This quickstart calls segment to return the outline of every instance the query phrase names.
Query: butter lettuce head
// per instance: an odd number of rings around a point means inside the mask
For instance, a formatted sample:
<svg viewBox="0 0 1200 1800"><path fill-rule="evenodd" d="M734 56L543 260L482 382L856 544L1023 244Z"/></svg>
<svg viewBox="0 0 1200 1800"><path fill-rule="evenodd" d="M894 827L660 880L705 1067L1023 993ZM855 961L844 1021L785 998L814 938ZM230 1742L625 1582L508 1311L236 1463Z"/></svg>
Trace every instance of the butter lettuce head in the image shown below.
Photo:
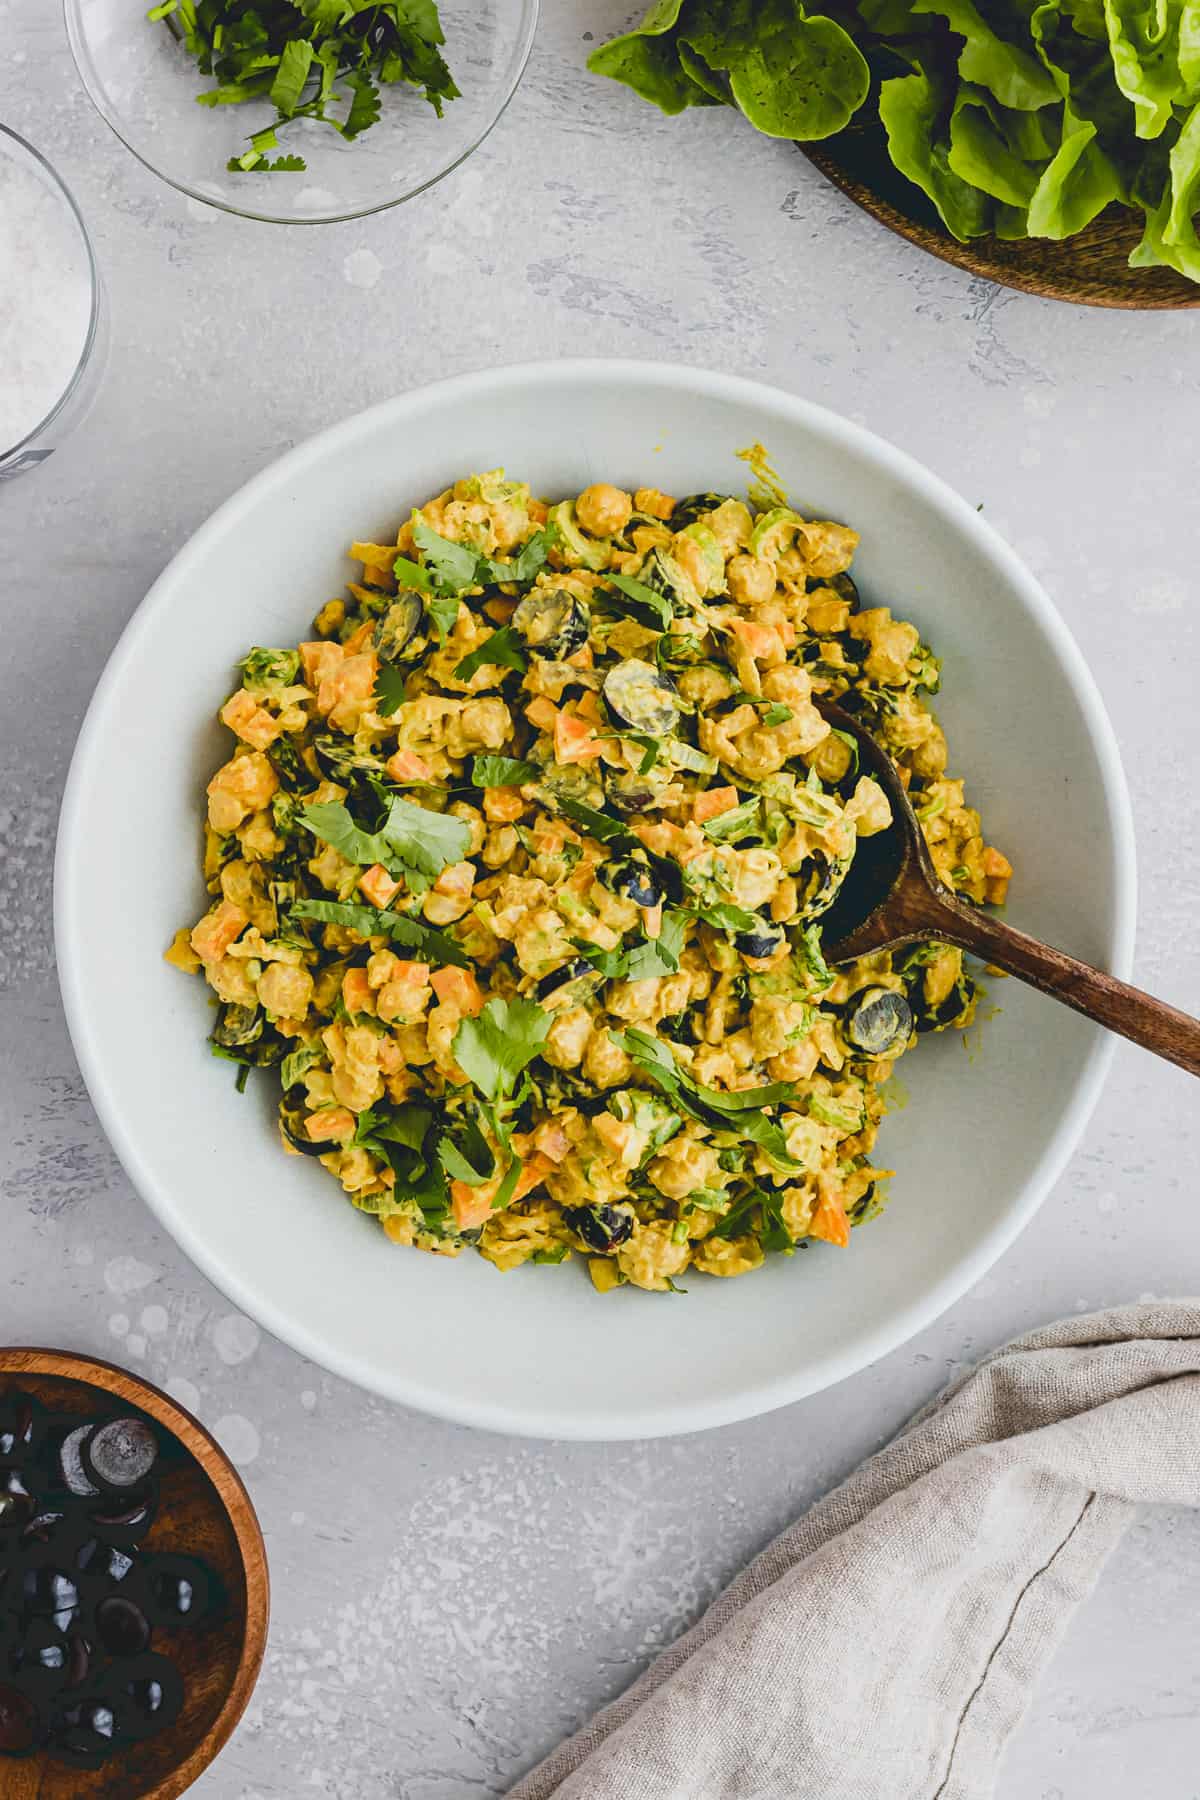
<svg viewBox="0 0 1200 1800"><path fill-rule="evenodd" d="M797 0L657 0L639 26L594 52L589 67L620 81L670 114L691 106L731 106L764 134L809 142L864 125L899 172L928 198L953 236L1070 238L1114 202L1142 210L1147 221L1134 266L1164 265L1200 282L1200 0L826 0L818 10Z"/></svg>

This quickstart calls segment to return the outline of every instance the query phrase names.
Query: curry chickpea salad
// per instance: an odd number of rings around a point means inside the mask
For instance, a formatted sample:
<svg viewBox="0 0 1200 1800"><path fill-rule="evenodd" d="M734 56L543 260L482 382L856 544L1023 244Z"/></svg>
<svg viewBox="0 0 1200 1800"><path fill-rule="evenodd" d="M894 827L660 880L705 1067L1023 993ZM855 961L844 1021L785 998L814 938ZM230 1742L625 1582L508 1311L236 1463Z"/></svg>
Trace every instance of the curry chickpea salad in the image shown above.
<svg viewBox="0 0 1200 1800"><path fill-rule="evenodd" d="M220 716L237 743L209 784L204 869L211 907L167 952L177 967L202 974L216 995L215 1054L278 1073L283 1148L319 1160L393 1242L448 1256L472 1247L501 1270L584 1255L596 1288L671 1289L686 1271L737 1276L816 1238L841 1247L880 1204L871 1158L893 1063L925 1033L970 1022L977 994L958 951L931 944L830 969L822 956L821 922L863 838L890 825L889 802L813 703L828 695L854 711L898 763L943 879L977 903L1002 903L1011 866L982 836L925 697L938 690L938 662L914 626L861 603L849 570L858 538L846 525L805 519L775 495L677 497L601 483L550 505L499 471L463 479L413 513L392 544L354 544L363 577L318 613L311 638L294 648L252 648Z"/></svg>

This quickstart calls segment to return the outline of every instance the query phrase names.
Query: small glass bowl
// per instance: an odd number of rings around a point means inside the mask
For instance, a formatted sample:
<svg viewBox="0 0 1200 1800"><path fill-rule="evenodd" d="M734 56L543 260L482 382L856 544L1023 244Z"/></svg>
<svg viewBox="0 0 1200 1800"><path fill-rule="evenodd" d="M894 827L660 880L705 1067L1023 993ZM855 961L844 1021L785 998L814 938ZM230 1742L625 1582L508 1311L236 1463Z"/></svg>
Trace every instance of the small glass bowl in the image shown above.
<svg viewBox="0 0 1200 1800"><path fill-rule="evenodd" d="M0 165L6 164L44 196L46 233L52 240L56 269L63 280L78 284L80 325L77 353L73 342L63 354L61 380L45 387L38 418L20 418L18 437L0 421L0 484L35 468L48 459L87 413L99 385L103 363L102 287L95 255L81 214L69 189L42 155L14 131L0 123ZM0 270L0 303L4 299L3 274ZM13 390L12 374L6 374L10 396Z"/></svg>
<svg viewBox="0 0 1200 1800"><path fill-rule="evenodd" d="M236 214L272 223L326 223L358 218L402 203L442 179L476 149L498 121L516 90L532 48L540 0L439 0L445 58L462 94L446 103L440 120L419 90L401 84L383 89L381 119L351 143L317 120L297 119L280 132L278 152L302 155L307 166L303 172L229 172L228 162L249 150L249 136L272 123L276 109L264 100L212 107L197 105L196 96L217 83L202 73L166 20L152 24L146 17L149 0L63 0L68 37L83 85L109 127L146 166L186 195Z"/></svg>

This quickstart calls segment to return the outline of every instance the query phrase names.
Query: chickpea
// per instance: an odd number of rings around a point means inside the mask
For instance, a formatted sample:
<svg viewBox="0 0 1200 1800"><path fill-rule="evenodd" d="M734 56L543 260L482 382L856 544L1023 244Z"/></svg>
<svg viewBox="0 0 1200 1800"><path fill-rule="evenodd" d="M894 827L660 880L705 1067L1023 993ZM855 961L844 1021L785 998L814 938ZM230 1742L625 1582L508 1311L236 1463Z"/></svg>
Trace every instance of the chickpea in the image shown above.
<svg viewBox="0 0 1200 1800"><path fill-rule="evenodd" d="M776 584L776 576L773 564L762 558L743 553L733 557L727 567L727 578L730 594L740 604L752 606L762 605L774 596Z"/></svg>
<svg viewBox="0 0 1200 1800"><path fill-rule="evenodd" d="M576 502L576 516L584 531L598 537L607 537L621 532L628 523L633 509L632 499L629 494L606 482L588 486L579 496Z"/></svg>

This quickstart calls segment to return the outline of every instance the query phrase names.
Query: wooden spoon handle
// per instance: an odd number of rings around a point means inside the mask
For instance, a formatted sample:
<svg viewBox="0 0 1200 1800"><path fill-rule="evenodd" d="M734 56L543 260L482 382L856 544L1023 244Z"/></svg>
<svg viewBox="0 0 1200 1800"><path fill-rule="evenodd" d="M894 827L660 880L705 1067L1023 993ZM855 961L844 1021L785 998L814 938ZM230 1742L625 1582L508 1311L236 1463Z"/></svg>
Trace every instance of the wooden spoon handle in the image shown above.
<svg viewBox="0 0 1200 1800"><path fill-rule="evenodd" d="M984 959L1194 1075L1200 1076L1200 1021L1167 1004L950 896L938 896L934 916L928 919L933 935Z"/></svg>

